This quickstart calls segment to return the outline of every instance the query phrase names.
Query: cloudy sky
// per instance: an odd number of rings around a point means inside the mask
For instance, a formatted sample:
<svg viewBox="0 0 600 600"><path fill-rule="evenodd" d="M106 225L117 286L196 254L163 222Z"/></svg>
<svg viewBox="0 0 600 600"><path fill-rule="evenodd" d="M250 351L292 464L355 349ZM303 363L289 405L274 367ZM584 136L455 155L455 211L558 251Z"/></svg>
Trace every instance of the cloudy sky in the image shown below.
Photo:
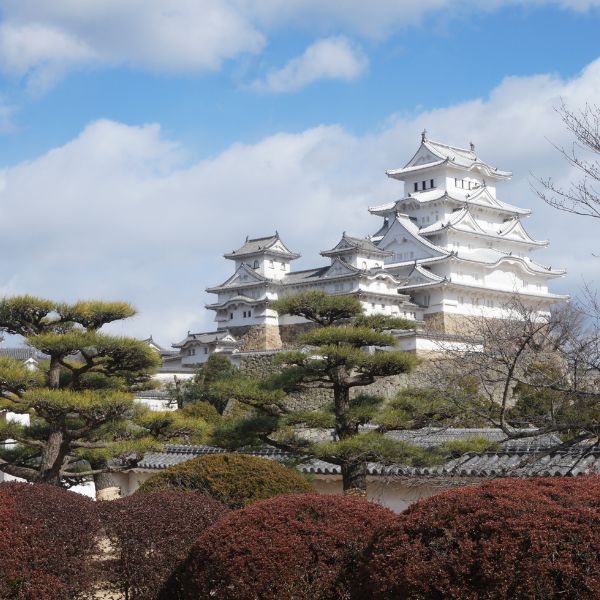
<svg viewBox="0 0 600 600"><path fill-rule="evenodd" d="M570 270L553 288L576 295L584 281L599 286L600 223L563 214L541 204L531 189L532 174L566 182L573 177L553 146L571 143L554 109L563 99L573 110L600 101L600 0L183 0L0 0L0 294L30 293L65 300L84 298L127 299L137 306L140 315L117 329L128 334L153 337L165 346L184 337L188 330L211 330L213 322L203 305L211 299L204 289L228 278L232 265L221 256L247 237L269 235L277 229L289 247L302 253L297 269L323 264L318 251L332 246L344 230L359 236L374 232L379 224L365 209L401 196L402 185L385 177L384 170L403 165L411 156L425 127L432 139L465 146L473 140L481 157L499 168L514 171L514 179L500 188L501 199L535 209L525 226L537 237L550 239L551 246L537 255L538 262Z"/></svg>

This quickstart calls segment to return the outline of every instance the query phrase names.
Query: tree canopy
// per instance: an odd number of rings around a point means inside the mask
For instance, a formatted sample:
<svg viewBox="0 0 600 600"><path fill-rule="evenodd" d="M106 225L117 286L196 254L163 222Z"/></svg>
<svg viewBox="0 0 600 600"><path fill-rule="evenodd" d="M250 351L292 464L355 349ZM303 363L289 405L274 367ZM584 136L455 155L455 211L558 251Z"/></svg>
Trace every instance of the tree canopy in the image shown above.
<svg viewBox="0 0 600 600"><path fill-rule="evenodd" d="M190 416L171 413L152 413L135 403L131 391L152 386L151 377L159 362L159 357L148 345L136 339L116 336L100 331L104 325L133 316L136 310L125 302L86 301L69 304L26 296L0 299L0 331L20 335L29 346L37 349L46 357L37 369L30 369L23 362L5 357L0 357L0 410L29 416L19 421L4 419L0 424L0 441L10 441L0 449L0 470L28 481L64 485L70 485L95 476L97 485L113 459L134 461L145 451L170 438L201 436L206 433L207 421Z"/></svg>

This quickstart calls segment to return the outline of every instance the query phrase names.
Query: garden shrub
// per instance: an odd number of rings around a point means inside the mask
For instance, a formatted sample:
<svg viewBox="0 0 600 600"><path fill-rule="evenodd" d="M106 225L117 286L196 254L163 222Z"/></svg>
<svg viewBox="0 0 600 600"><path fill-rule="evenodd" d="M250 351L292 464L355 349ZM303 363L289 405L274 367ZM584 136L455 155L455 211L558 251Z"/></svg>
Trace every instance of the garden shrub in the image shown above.
<svg viewBox="0 0 600 600"><path fill-rule="evenodd" d="M264 499L283 494L313 492L313 486L296 471L272 460L245 455L225 453L201 456L168 468L149 479L140 486L138 492L152 492L171 489L193 490L213 497L232 508L240 508L260 499Z"/></svg>
<svg viewBox="0 0 600 600"><path fill-rule="evenodd" d="M246 508L233 512L204 533L193 548L185 568L183 597L189 599L210 598L216 600L342 600L349 597L346 581L354 560L370 539L374 528L393 521L399 517L387 509L357 497L310 494L282 496L258 502Z"/></svg>
<svg viewBox="0 0 600 600"><path fill-rule="evenodd" d="M600 597L600 477L595 476L557 478L505 479L444 492L414 504L399 519L396 524L376 534L356 571L357 599L363 600L520 599L592 600Z"/></svg>
<svg viewBox="0 0 600 600"><path fill-rule="evenodd" d="M7 600L49 600L54 597L54 592L63 593L63 587L60 581L49 573L39 569L47 553L47 549L35 547L37 529L23 523L18 512L15 508L15 500L0 493L0 598Z"/></svg>
<svg viewBox="0 0 600 600"><path fill-rule="evenodd" d="M83 597L92 588L94 580L93 558L97 540L98 522L94 504L91 500L79 494L49 485L16 483L0 483L0 506L2 517L0 524L0 589L2 598L36 600L70 600Z"/></svg>
<svg viewBox="0 0 600 600"><path fill-rule="evenodd" d="M124 594L131 600L147 600L158 598L161 588L169 578L173 576L169 586L175 588L177 584L177 569L186 557L197 538L211 525L230 510L213 498L187 491L164 491L153 493L134 495L101 504L99 510L104 522L105 532L111 544L113 559L104 563L105 579L112 589Z"/></svg>

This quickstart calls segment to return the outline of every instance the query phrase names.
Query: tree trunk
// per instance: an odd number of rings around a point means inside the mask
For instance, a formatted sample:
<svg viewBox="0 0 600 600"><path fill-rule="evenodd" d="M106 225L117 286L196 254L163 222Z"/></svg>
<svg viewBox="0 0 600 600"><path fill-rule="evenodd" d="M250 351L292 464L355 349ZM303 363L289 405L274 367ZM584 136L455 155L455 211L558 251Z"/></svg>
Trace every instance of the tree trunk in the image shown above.
<svg viewBox="0 0 600 600"><path fill-rule="evenodd" d="M66 452L63 448L64 438L62 431L58 430L51 433L42 452L39 471L36 480L40 483L46 483L52 485L60 485L60 470L62 466Z"/></svg>
<svg viewBox="0 0 600 600"><path fill-rule="evenodd" d="M367 464L363 461L353 461L341 465L343 488L345 495L353 495L365 497L367 492Z"/></svg>
<svg viewBox="0 0 600 600"><path fill-rule="evenodd" d="M339 440L344 440L358 435L358 426L348 418L348 413L350 406L350 388L339 381L334 384L334 405L336 421L335 431ZM365 461L357 460L349 460L341 465L343 486L344 494L353 495L366 496L367 484L366 478L367 472L367 466Z"/></svg>
<svg viewBox="0 0 600 600"><path fill-rule="evenodd" d="M99 501L112 500L120 497L120 489L111 473L107 470L93 476L95 488L96 500ZM92 461L90 464L93 470L104 469L108 469L107 462L103 460L101 461Z"/></svg>
<svg viewBox="0 0 600 600"><path fill-rule="evenodd" d="M60 365L57 357L52 356L50 360L50 364L48 374L48 386L53 389L58 389L60 384Z"/></svg>

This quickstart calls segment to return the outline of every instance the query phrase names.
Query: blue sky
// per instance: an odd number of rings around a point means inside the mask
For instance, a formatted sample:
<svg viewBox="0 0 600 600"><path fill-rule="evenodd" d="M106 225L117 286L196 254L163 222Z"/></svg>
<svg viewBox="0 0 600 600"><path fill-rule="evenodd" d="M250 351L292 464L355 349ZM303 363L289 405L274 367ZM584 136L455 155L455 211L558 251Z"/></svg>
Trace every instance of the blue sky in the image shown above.
<svg viewBox="0 0 600 600"><path fill-rule="evenodd" d="M382 171L405 162L416 147L418 132L426 126L432 138L465 146L473 138L482 156L515 173L514 181L505 186L504 199L536 210L526 225L536 236L551 239L551 246L538 260L569 268L569 277L557 283L557 290L576 294L583 280L595 283L595 223L559 215L536 200L529 186L531 172L567 182L571 174L547 142L569 143L553 110L562 97L574 108L598 101L600 1L592 0L491 0L487 2L432 0L332 0L328 4L311 0L171 0L83 1L3 0L0 27L0 207L6 247L0 260L0 285L4 294L27 292L56 297L119 297L135 302L142 314L123 330L140 336L152 333L166 344L184 336L188 328L208 330L213 326L202 305L210 299L202 290L227 278L231 267L220 256L248 235L264 235L277 228L303 257L298 267L319 264L318 251L330 245L344 229L363 236L377 227L365 208L400 195L399 187L386 180ZM567 243L564 230L578 234Z"/></svg>

